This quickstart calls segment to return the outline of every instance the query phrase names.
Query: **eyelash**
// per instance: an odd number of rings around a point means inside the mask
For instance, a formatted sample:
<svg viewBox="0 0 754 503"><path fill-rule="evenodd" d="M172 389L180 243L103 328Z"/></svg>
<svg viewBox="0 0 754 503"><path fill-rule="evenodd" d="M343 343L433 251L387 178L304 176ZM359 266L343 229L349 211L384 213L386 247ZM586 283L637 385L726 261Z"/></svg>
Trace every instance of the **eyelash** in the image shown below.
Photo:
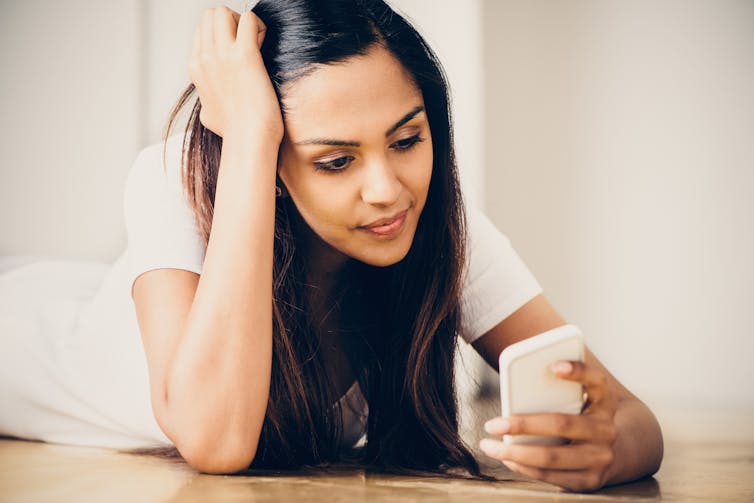
<svg viewBox="0 0 754 503"><path fill-rule="evenodd" d="M313 162L314 166L317 171L321 171L333 173L343 171L347 168L348 164L341 167L330 167L334 163L343 159L353 160L353 156L341 156L341 157L325 162ZM402 143L403 147L397 147L397 151L400 153L404 153L414 148L419 143L425 141L424 138L421 138L418 133L417 135L399 140L393 144L396 145Z"/></svg>

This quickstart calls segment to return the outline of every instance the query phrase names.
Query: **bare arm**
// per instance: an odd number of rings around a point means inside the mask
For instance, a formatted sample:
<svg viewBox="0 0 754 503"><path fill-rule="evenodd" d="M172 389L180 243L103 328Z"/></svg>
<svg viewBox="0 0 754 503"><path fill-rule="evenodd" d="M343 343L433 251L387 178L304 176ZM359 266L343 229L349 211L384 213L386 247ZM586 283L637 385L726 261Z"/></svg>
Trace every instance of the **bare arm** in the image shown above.
<svg viewBox="0 0 754 503"><path fill-rule="evenodd" d="M492 444L494 457L507 462L513 461L517 471L536 478L575 490L592 490L607 485L630 481L657 472L663 456L663 440L659 424L649 408L618 381L587 348L585 356L585 367L576 365L572 373L563 377L581 381L587 375L596 382L595 388L602 388L614 405L612 418L604 423L612 423L612 434L608 435L607 449L593 449L585 456L581 456L584 467L569 458L569 451L564 448L514 447ZM510 344L567 323L543 296L539 295L523 306L472 344L476 350L493 368L497 369L498 355ZM553 431L534 431L530 430L554 430L555 434L564 432L563 422L554 416L542 415L538 418L528 419L524 416L510 418L508 431L503 431L498 427L503 423L497 419L491 422L490 434L509 434L530 433L553 434ZM577 423L571 422L566 427L578 428Z"/></svg>
<svg viewBox="0 0 754 503"><path fill-rule="evenodd" d="M276 145L256 146L246 138L225 136L218 179L212 230L201 276L182 339L176 348L163 386L162 411L182 453L213 471L232 471L243 468L253 460L265 413L270 380L272 326L272 264L275 200L274 196ZM226 459L239 460L238 465L223 466Z"/></svg>
<svg viewBox="0 0 754 503"><path fill-rule="evenodd" d="M270 378L272 318L271 308L274 207L274 182L275 144L260 145L229 137L224 141L218 179L212 230L201 275L176 269L159 269L144 273L134 282L133 295L149 368L153 411L160 426L191 466L205 472L231 472L246 467L253 459L266 408Z"/></svg>
<svg viewBox="0 0 754 503"><path fill-rule="evenodd" d="M135 280L133 294L148 360L153 409L159 425L191 466L209 473L229 473L248 467L255 455L269 396L272 350L272 278L276 164L283 126L277 99L259 53L264 26L250 11L242 17L224 6L207 10L195 35L190 73L200 95L202 124L224 138L215 195L213 220L201 276L185 271L164 269L147 272Z"/></svg>

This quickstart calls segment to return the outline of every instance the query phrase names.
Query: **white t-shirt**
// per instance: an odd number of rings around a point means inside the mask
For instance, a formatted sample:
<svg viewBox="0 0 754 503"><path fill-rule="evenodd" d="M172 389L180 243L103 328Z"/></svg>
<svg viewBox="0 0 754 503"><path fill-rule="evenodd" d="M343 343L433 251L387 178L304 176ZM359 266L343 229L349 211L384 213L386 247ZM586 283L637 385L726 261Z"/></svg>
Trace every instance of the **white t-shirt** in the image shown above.
<svg viewBox="0 0 754 503"><path fill-rule="evenodd" d="M150 403L148 372L131 293L134 280L143 273L157 268L176 268L201 273L206 249L180 181L181 134L170 136L163 171L161 142L141 150L130 170L124 191L123 206L129 245L113 265L56 260L39 261L3 272L0 264L0 341L9 351L0 352L0 433L55 442L123 448L170 444L153 417ZM462 289L462 323L460 336L468 342L474 341L539 293L542 289L507 239L478 208L467 211L469 239L467 268ZM365 431L368 408L356 382L340 400L344 414L344 445L354 445Z"/></svg>

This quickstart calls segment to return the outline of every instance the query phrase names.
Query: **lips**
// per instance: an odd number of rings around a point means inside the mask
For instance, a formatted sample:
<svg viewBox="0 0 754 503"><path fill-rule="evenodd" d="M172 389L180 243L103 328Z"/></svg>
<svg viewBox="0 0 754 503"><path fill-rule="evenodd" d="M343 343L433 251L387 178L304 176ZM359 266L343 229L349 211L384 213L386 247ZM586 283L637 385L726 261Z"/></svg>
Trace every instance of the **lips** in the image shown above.
<svg viewBox="0 0 754 503"><path fill-rule="evenodd" d="M405 215L408 210L403 211L398 213L393 216L377 220L363 227L368 229L385 226L394 222Z"/></svg>

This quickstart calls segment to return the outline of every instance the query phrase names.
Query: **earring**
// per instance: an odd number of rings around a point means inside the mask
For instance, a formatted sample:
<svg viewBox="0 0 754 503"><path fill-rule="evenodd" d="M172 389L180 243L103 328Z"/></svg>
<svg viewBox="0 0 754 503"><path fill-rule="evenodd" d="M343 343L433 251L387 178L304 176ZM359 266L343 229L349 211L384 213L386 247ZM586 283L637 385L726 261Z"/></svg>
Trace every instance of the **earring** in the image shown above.
<svg viewBox="0 0 754 503"><path fill-rule="evenodd" d="M275 189L276 197L281 197L282 195L282 189L278 186L276 184Z"/></svg>

